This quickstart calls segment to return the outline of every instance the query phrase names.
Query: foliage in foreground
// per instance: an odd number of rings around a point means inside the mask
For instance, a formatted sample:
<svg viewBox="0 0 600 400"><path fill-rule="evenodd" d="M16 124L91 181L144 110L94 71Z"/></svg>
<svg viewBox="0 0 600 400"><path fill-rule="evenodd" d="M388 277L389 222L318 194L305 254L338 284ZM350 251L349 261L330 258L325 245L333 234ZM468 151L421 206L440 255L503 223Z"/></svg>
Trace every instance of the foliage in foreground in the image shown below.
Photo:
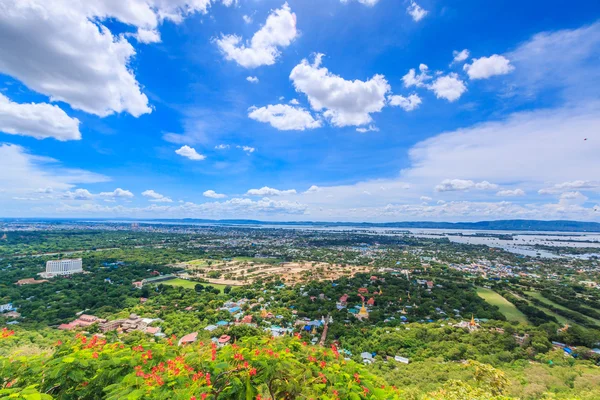
<svg viewBox="0 0 600 400"><path fill-rule="evenodd" d="M130 346L120 342L110 343L96 336L88 337L80 334L66 343L56 342L54 352L23 356L16 353L0 358L0 399L99 399L215 399L406 399L404 393L364 369L363 365L344 360L335 347L327 348L310 346L296 338L275 339L261 338L245 338L237 343L220 348L212 342L178 346L175 337L158 343L144 341ZM501 399L507 381L501 372L487 365L477 363L477 388L462 382L450 382L442 389L425 397L427 399L457 398L486 399ZM15 337L13 331L4 331L0 340L2 346L6 348Z"/></svg>

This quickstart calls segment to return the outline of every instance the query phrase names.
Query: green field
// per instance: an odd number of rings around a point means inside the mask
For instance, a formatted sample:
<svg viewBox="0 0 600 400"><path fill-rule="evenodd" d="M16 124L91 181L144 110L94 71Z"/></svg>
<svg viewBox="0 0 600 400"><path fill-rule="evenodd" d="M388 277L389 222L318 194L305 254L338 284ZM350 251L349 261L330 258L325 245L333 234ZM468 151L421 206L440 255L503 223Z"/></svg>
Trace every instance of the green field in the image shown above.
<svg viewBox="0 0 600 400"><path fill-rule="evenodd" d="M539 300L544 303L556 307L556 308L568 311L573 311L568 308L554 302L544 297L541 293L534 291L530 291L528 292L524 292L528 295ZM560 323L567 323L567 322L571 323L573 322L549 310L547 312L552 314L558 319ZM598 325L600 325L600 321L591 317L585 316L589 320ZM546 312L546 309L542 310ZM536 306L538 305L533 305Z"/></svg>
<svg viewBox="0 0 600 400"><path fill-rule="evenodd" d="M178 286L190 289L194 289L195 287L199 282L192 281L181 279L175 279L171 280L160 283L165 284L163 285ZM224 289L226 285L219 284L215 284L205 283L203 282L199 284L201 284L205 287L209 286L218 289L223 293L223 289Z"/></svg>
<svg viewBox="0 0 600 400"><path fill-rule="evenodd" d="M487 302L498 307L500 312L505 315L506 318L511 321L515 321L524 323L528 323L526 316L520 311L511 303L499 294L490 289L482 288L477 288L477 294Z"/></svg>

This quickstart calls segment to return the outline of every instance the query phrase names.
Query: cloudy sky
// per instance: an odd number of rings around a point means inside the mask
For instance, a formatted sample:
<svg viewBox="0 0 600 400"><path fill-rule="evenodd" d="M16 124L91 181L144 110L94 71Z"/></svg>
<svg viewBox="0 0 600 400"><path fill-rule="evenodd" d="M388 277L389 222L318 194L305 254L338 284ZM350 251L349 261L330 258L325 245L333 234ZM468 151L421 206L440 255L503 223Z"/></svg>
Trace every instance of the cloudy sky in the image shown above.
<svg viewBox="0 0 600 400"><path fill-rule="evenodd" d="M137 217L248 218L270 220L400 221L409 220L469 221L514 218L600 220L600 2L547 0L484 2L474 0L129 0L0 0L0 217Z"/></svg>

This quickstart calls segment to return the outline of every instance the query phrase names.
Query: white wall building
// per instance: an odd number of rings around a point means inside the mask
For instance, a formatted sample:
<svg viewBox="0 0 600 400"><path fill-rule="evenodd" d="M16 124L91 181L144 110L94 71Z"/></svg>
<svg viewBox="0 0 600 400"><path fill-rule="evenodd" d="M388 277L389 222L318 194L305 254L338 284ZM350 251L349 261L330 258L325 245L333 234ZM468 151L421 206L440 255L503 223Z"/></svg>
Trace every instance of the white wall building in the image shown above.
<svg viewBox="0 0 600 400"><path fill-rule="evenodd" d="M57 276L61 276L74 274L83 272L82 263L82 259L81 258L77 259L53 260L47 261L46 266L46 272L38 274L44 278L51 278Z"/></svg>

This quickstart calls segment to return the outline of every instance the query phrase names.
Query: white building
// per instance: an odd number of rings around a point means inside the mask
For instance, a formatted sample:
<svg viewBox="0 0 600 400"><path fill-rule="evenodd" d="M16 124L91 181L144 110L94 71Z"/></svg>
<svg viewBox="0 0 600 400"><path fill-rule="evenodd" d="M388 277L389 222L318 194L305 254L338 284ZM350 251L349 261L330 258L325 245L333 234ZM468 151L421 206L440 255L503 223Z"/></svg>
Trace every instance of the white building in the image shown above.
<svg viewBox="0 0 600 400"><path fill-rule="evenodd" d="M77 259L53 260L47 261L46 266L46 272L38 274L44 278L51 278L57 276L61 276L74 274L83 272L82 263L82 259L81 258Z"/></svg>

